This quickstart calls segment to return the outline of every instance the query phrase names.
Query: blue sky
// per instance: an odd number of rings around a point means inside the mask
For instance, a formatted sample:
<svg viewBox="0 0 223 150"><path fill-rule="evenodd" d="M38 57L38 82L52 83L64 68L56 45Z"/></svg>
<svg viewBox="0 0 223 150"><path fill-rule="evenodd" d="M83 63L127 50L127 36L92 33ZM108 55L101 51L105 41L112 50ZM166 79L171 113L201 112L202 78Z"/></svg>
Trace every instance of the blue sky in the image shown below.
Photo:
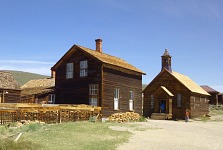
<svg viewBox="0 0 223 150"><path fill-rule="evenodd" d="M143 78L143 83L147 84L160 72L161 66L161 56L164 52L167 47L172 57L172 69L177 72L184 74L188 76L200 85L209 85L223 93L223 73L222 69L223 63L222 59L223 49L223 0L141 0L137 1L133 0L42 0L35 1L27 0L14 0L6 1L1 0L0 5L0 70L18 70L50 75L50 69L68 50L74 44L81 45L95 50L95 39L99 38L103 38L103 52L123 59L147 73Z"/></svg>

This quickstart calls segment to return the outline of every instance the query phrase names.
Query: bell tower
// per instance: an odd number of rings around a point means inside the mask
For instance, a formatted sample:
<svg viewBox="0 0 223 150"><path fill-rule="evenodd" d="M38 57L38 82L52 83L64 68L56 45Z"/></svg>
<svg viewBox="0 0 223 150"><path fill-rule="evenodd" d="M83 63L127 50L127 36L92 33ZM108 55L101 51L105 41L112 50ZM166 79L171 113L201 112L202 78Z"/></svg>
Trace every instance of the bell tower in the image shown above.
<svg viewBox="0 0 223 150"><path fill-rule="evenodd" d="M162 65L161 72L165 67L168 71L172 72L171 63L171 57L173 56L170 56L167 48L166 47L164 54L160 57L162 57Z"/></svg>

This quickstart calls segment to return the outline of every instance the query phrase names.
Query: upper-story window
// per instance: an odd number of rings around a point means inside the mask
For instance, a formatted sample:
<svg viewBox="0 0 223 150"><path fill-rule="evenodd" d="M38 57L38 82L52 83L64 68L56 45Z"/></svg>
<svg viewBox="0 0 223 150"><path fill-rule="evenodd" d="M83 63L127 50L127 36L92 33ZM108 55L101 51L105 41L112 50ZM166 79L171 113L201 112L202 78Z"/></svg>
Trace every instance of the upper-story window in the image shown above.
<svg viewBox="0 0 223 150"><path fill-rule="evenodd" d="M86 60L82 61L80 61L80 77L84 77L88 76L88 61Z"/></svg>
<svg viewBox="0 0 223 150"><path fill-rule="evenodd" d="M66 66L66 79L70 79L73 78L73 63L67 63Z"/></svg>

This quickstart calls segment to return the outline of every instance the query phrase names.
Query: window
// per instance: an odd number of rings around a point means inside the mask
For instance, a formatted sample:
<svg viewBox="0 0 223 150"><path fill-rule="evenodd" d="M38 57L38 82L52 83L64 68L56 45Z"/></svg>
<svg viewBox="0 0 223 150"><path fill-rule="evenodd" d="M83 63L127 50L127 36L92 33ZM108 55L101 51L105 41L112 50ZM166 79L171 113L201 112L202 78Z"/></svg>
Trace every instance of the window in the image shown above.
<svg viewBox="0 0 223 150"><path fill-rule="evenodd" d="M48 101L49 104L54 104L55 102L55 94L49 94Z"/></svg>
<svg viewBox="0 0 223 150"><path fill-rule="evenodd" d="M177 96L177 107L181 107L182 103L182 95L178 93Z"/></svg>
<svg viewBox="0 0 223 150"><path fill-rule="evenodd" d="M155 96L151 95L151 99L150 108L154 108L154 97Z"/></svg>
<svg viewBox="0 0 223 150"><path fill-rule="evenodd" d="M97 106L97 98L91 97L90 100L90 105L93 106Z"/></svg>
<svg viewBox="0 0 223 150"><path fill-rule="evenodd" d="M82 61L80 61L80 77L87 77L88 75L88 61L86 60Z"/></svg>
<svg viewBox="0 0 223 150"><path fill-rule="evenodd" d="M120 92L119 94L120 90L117 88L115 88L114 91L114 110L118 110L119 108L119 102L120 94L119 96Z"/></svg>
<svg viewBox="0 0 223 150"><path fill-rule="evenodd" d="M134 92L132 91L130 91L130 95L129 104L129 110L132 111L133 111L133 104L134 96Z"/></svg>
<svg viewBox="0 0 223 150"><path fill-rule="evenodd" d="M205 96L205 100L204 100L206 104L207 100Z"/></svg>
<svg viewBox="0 0 223 150"><path fill-rule="evenodd" d="M90 84L89 87L89 104L92 106L97 106L98 100L98 93L99 85L97 84Z"/></svg>
<svg viewBox="0 0 223 150"><path fill-rule="evenodd" d="M66 66L66 79L70 79L73 78L73 63L67 63Z"/></svg>
<svg viewBox="0 0 223 150"><path fill-rule="evenodd" d="M89 87L89 91L90 95L98 95L98 84L90 84Z"/></svg>

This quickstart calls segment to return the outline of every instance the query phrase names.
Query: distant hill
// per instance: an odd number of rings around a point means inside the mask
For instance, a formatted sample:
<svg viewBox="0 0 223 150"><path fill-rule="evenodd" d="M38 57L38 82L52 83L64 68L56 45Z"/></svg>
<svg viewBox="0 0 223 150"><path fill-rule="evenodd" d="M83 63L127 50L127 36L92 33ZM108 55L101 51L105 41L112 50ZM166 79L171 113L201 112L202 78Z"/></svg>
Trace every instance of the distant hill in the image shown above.
<svg viewBox="0 0 223 150"><path fill-rule="evenodd" d="M48 78L51 76L47 76L33 73L26 72L20 71L9 70L5 70L6 72L10 72L13 76L16 81L17 81L20 86L24 85L26 83L31 80L37 79L41 79Z"/></svg>

